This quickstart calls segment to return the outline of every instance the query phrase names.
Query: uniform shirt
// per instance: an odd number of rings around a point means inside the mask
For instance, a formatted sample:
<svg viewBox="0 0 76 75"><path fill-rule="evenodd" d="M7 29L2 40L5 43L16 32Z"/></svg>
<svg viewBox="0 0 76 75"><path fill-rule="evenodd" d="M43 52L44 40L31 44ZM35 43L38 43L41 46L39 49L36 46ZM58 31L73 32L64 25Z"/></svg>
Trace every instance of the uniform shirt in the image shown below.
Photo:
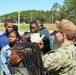
<svg viewBox="0 0 76 75"><path fill-rule="evenodd" d="M8 69L9 57L10 56L12 51L11 50L10 46L8 45L7 45L3 47L1 51L0 60L1 61L0 65L2 69L5 73L7 75L11 75L9 69Z"/></svg>
<svg viewBox="0 0 76 75"><path fill-rule="evenodd" d="M55 74L56 75L76 75L76 47L72 44L74 43L69 43L65 45L63 45L56 50L55 50L51 52L51 51L47 53L42 57L44 68L46 70L50 72L54 72Z"/></svg>

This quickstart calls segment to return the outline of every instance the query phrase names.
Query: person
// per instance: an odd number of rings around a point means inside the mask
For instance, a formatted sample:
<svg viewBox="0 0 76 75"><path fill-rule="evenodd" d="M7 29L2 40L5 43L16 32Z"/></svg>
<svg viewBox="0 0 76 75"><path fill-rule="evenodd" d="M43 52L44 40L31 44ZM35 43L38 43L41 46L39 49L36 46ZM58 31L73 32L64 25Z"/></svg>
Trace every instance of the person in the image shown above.
<svg viewBox="0 0 76 75"><path fill-rule="evenodd" d="M55 31L53 31L50 35L51 47L52 49L50 50L55 50L61 46L55 41L57 40L55 35Z"/></svg>
<svg viewBox="0 0 76 75"><path fill-rule="evenodd" d="M38 24L38 30L39 28L38 32L42 35L46 35L45 36L43 39L44 44L44 48L41 50L44 51L44 54L51 50L51 44L50 37L50 33L43 24L43 23L40 19L36 19L36 20Z"/></svg>
<svg viewBox="0 0 76 75"><path fill-rule="evenodd" d="M12 20L6 20L4 24L5 32L1 35L0 36L0 52L1 50L5 45L9 44L8 36L11 31L13 31L13 27L12 29L13 25L13 24Z"/></svg>
<svg viewBox="0 0 76 75"><path fill-rule="evenodd" d="M18 30L18 26L17 25L13 25L12 29L13 27L13 31L15 31L19 33ZM21 39L21 35L19 35L19 39L18 39L17 43L19 43Z"/></svg>
<svg viewBox="0 0 76 75"><path fill-rule="evenodd" d="M50 26L52 33L51 31L50 38L51 43L52 47L51 45L52 50L57 50L55 49L59 48L59 45L56 41L55 30L51 29L55 27L54 25L57 25L59 22L59 20L55 20L54 24L51 24Z"/></svg>
<svg viewBox="0 0 76 75"><path fill-rule="evenodd" d="M50 44L49 40L43 32L43 34L39 32L38 22L36 20L32 20L34 21L30 22L30 30L32 34L35 33L40 33L40 36L43 36L44 34L43 40L42 38L44 45L44 46L41 50L41 55L43 55L49 51L50 51ZM45 29L44 31L46 31ZM36 39L36 38L35 37L35 39Z"/></svg>
<svg viewBox="0 0 76 75"><path fill-rule="evenodd" d="M18 68L17 72L13 75L45 75L44 72L43 67L42 60L40 56L40 49L38 44L37 43L25 42L27 43L22 42L17 44L13 47L12 52L12 54L10 56L10 64L13 66L17 66Z"/></svg>
<svg viewBox="0 0 76 75"><path fill-rule="evenodd" d="M31 34L32 33L38 33L38 24L36 20L32 20L34 21L31 21L29 26Z"/></svg>
<svg viewBox="0 0 76 75"><path fill-rule="evenodd" d="M37 34L37 38L39 36L41 36L38 31L38 24L36 20L32 20L34 21L31 21L29 27L30 25L30 30L32 37L32 39L37 39L36 38L36 35L34 38L33 36L35 32ZM42 48L41 53L41 55L44 55L43 50L44 46L40 45L41 44L45 42L41 42L37 41L38 44L39 42L40 48L41 50ZM43 34L42 38L44 36ZM45 39L47 38L42 39L44 40ZM34 41L31 40L31 41L32 42ZM38 34L39 34L40 35L38 35ZM46 41L47 40L45 40L45 41ZM42 47L41 48L41 46L42 46Z"/></svg>
<svg viewBox="0 0 76 75"><path fill-rule="evenodd" d="M5 32L1 35L0 36L0 52L1 50L5 45L9 44L8 36L9 34L13 29L12 26L13 28L13 24L12 20L8 19L10 20L6 20L4 24ZM1 72L3 72L1 68L0 67ZM0 62L1 63L1 60ZM0 65L1 67L1 64Z"/></svg>
<svg viewBox="0 0 76 75"><path fill-rule="evenodd" d="M10 75L14 73L16 69L17 68L14 68L9 65L9 66L8 68L9 61L9 57L11 54L12 50L11 50L17 41L18 41L19 37L19 33L15 31L13 31L9 33L9 38L8 36L9 41L9 45L7 45L2 48L0 57L1 59L0 58L1 63L1 67L5 75Z"/></svg>
<svg viewBox="0 0 76 75"><path fill-rule="evenodd" d="M42 57L44 68L46 70L50 72L50 73L53 72L54 74L55 75L76 75L76 48L73 43L73 40L76 33L76 27L71 21L64 19L62 19L57 25L56 24L54 28L57 41L58 44L60 44L60 47L57 49L53 51L51 51L47 53Z"/></svg>
<svg viewBox="0 0 76 75"><path fill-rule="evenodd" d="M50 37L50 32L45 28L47 27L44 27L43 23L40 19L36 19L37 23L38 23L39 33L43 35L45 35L49 37Z"/></svg>

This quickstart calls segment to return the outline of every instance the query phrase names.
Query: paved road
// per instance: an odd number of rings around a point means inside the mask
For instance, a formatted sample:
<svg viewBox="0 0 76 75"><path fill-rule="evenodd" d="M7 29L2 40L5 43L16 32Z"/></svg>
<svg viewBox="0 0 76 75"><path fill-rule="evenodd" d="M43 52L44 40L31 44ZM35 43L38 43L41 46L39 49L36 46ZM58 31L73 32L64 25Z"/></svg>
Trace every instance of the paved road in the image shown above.
<svg viewBox="0 0 76 75"><path fill-rule="evenodd" d="M4 34L4 30L0 30L0 36L3 32ZM26 31L19 31L20 34L22 34Z"/></svg>
<svg viewBox="0 0 76 75"><path fill-rule="evenodd" d="M4 30L0 30L0 36L3 32L4 34ZM22 34L26 31L19 31L20 34ZM48 31L51 33L53 31Z"/></svg>

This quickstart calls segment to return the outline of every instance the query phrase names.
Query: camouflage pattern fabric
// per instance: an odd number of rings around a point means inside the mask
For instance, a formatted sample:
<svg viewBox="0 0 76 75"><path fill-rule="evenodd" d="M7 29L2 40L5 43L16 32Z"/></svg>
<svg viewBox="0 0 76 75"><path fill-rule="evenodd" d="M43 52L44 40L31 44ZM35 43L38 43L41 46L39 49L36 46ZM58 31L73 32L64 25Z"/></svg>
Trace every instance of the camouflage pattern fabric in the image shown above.
<svg viewBox="0 0 76 75"><path fill-rule="evenodd" d="M50 72L53 72L54 74L55 75L76 75L76 47L72 44L74 43L68 43L67 45L63 45L56 50L52 51L49 52L45 54L42 58L44 66L44 69Z"/></svg>

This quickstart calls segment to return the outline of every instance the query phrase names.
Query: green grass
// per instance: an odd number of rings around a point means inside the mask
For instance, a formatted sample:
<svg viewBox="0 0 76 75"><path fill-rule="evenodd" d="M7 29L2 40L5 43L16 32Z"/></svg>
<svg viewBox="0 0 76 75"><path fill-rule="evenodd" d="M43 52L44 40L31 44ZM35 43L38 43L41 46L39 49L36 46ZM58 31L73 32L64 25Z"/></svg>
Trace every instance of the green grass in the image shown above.
<svg viewBox="0 0 76 75"><path fill-rule="evenodd" d="M26 25L20 25L20 30L26 30L24 31L29 30L31 30L29 28L29 24L24 24ZM50 26L49 28L50 24L44 24L44 25L48 31L49 29L50 31ZM0 30L3 29L4 29L4 25L2 24L0 24Z"/></svg>
<svg viewBox="0 0 76 75"><path fill-rule="evenodd" d="M26 26L22 25L24 26L20 26L20 30L30 30L29 27L30 26Z"/></svg>
<svg viewBox="0 0 76 75"><path fill-rule="evenodd" d="M2 24L0 24L0 29L4 29L4 25Z"/></svg>

